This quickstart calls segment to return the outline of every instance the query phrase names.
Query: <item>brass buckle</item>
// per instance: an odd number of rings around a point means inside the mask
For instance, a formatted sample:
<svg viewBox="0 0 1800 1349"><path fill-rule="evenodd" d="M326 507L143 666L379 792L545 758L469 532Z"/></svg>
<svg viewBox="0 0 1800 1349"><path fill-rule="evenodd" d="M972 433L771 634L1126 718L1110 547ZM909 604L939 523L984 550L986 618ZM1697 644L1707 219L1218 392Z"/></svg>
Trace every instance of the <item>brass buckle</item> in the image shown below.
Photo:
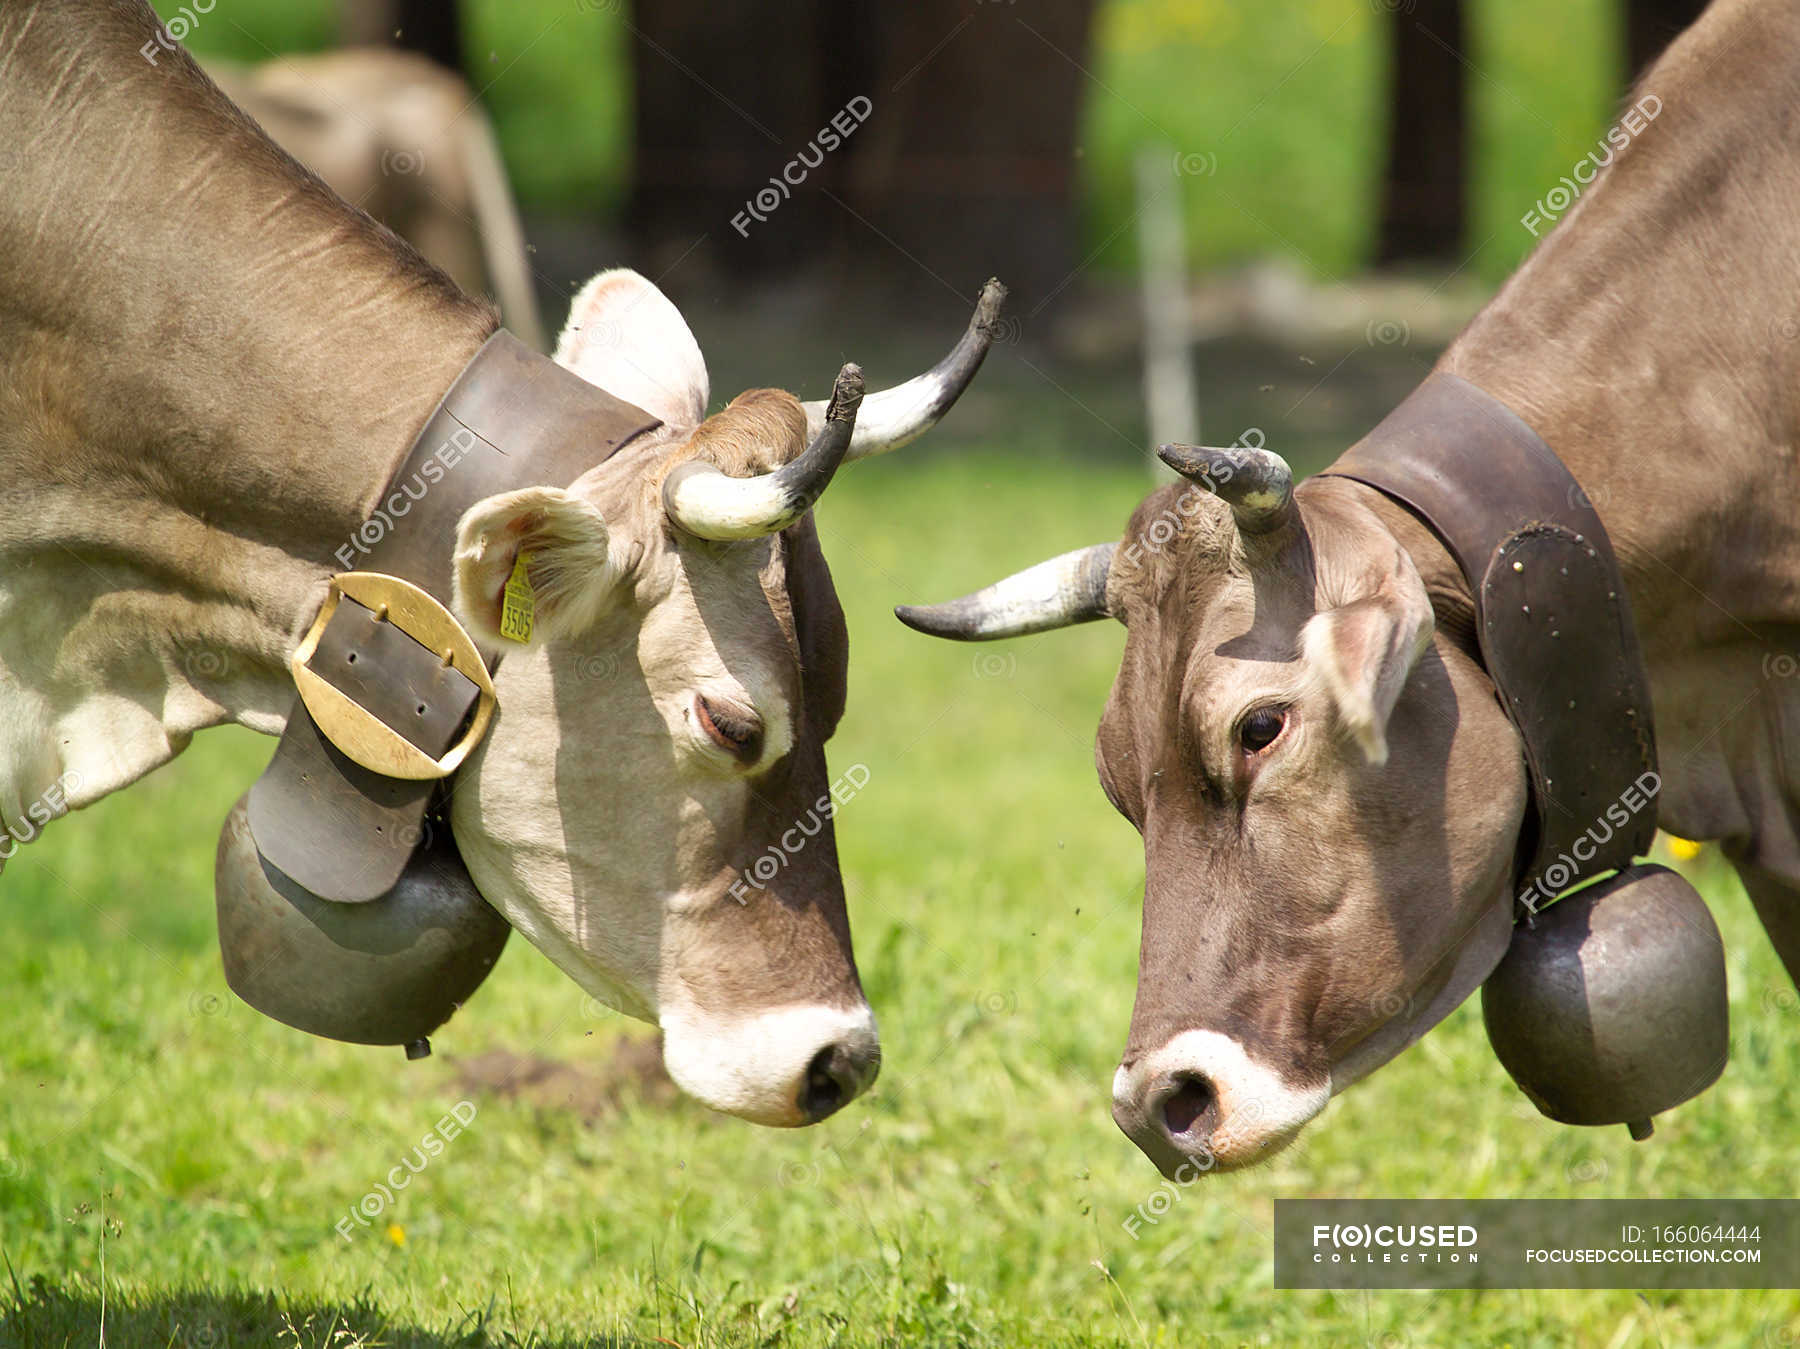
<svg viewBox="0 0 1800 1349"><path fill-rule="evenodd" d="M327 740L348 758L372 772L391 778L410 780L442 779L455 772L485 735L497 705L497 693L475 643L456 617L431 594L400 578L375 572L351 572L334 576L324 605L289 662L302 702ZM344 596L372 609L378 620L394 622L400 631L434 653L476 685L480 695L465 733L437 760L426 754L308 667L321 636Z"/></svg>

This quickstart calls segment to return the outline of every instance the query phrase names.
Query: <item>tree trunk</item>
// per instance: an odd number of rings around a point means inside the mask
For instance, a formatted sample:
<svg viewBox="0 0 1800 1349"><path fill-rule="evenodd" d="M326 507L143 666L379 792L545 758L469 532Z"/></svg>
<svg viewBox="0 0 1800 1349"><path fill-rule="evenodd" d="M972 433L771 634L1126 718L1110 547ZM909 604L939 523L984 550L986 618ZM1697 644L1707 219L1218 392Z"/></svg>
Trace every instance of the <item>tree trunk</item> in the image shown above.
<svg viewBox="0 0 1800 1349"><path fill-rule="evenodd" d="M797 153L807 148L830 113L824 91L829 0L795 0L778 6L763 0L726 6L714 0L639 0L633 13L634 178L627 223L661 266L706 241L705 255L733 275L782 270L819 253L829 233L828 201L821 192L843 169L828 156L797 185L770 182Z"/></svg>
<svg viewBox="0 0 1800 1349"><path fill-rule="evenodd" d="M1462 0L1418 0L1390 7L1388 36L1391 58L1388 154L1382 188L1376 264L1458 261L1464 235L1466 162L1465 29Z"/></svg>
<svg viewBox="0 0 1800 1349"><path fill-rule="evenodd" d="M1629 82L1635 83L1675 36L1695 20L1705 7L1706 0L1625 0L1626 51Z"/></svg>
<svg viewBox="0 0 1800 1349"><path fill-rule="evenodd" d="M767 275L833 255L859 275L885 272L915 294L942 282L970 298L989 274L1001 273L1023 301L1058 289L1075 266L1077 235L1074 162L1094 0L1040 0L1028 8L956 0L915 0L904 6L861 0L753 0L728 8L706 0L646 0L635 9L636 156L630 223L638 238L668 262L704 238L706 252L733 276ZM836 117L849 134L822 135Z"/></svg>
<svg viewBox="0 0 1800 1349"><path fill-rule="evenodd" d="M460 74L463 70L463 48L458 0L342 0L340 28L344 45L390 45L419 53Z"/></svg>
<svg viewBox="0 0 1800 1349"><path fill-rule="evenodd" d="M877 111L854 154L851 204L864 221L851 221L850 238L894 275L912 285L973 294L989 274L1001 274L1017 294L1011 310L1020 317L1053 298L1072 282L1079 259L1076 154L1090 55L1094 0L1039 0L1029 7L950 0L911 0L910 4L885 7L881 75L871 93Z"/></svg>

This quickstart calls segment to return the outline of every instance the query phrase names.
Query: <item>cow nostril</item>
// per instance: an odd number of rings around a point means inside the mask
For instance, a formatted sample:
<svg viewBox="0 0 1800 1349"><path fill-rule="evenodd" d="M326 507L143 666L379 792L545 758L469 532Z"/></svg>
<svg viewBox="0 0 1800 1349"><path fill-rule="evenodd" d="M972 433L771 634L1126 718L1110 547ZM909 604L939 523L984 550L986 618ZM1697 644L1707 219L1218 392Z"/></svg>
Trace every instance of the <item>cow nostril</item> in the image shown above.
<svg viewBox="0 0 1800 1349"><path fill-rule="evenodd" d="M809 1062L799 1096L799 1105L808 1123L815 1123L834 1113L867 1088L879 1072L881 1061L879 1043L872 1037L851 1036L848 1040L832 1043L819 1050Z"/></svg>
<svg viewBox="0 0 1800 1349"><path fill-rule="evenodd" d="M842 1046L833 1044L819 1051L809 1063L802 1089L800 1106L810 1122L817 1122L832 1114L848 1101L855 1091L855 1083L848 1055Z"/></svg>
<svg viewBox="0 0 1800 1349"><path fill-rule="evenodd" d="M1174 1080L1173 1089L1164 1099L1161 1107L1164 1125L1171 1136L1180 1137L1193 1131L1202 1139L1210 1137L1217 1122L1218 1104L1216 1093L1207 1079L1196 1074L1182 1074Z"/></svg>

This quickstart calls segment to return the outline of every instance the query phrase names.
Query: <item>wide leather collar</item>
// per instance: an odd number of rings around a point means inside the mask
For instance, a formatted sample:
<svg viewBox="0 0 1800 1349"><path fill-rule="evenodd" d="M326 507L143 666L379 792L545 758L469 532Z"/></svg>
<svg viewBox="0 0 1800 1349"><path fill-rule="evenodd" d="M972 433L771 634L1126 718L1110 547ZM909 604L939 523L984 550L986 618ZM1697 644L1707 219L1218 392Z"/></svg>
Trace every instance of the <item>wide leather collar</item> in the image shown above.
<svg viewBox="0 0 1800 1349"><path fill-rule="evenodd" d="M1522 837L1515 895L1525 918L1575 884L1627 866L1649 848L1656 827L1657 763L1649 683L1619 566L1603 524L1580 486L1551 448L1511 408L1458 376L1435 372L1379 425L1323 473L1365 483L1409 509L1444 543L1470 585L1481 660L1523 742L1531 789L1530 817Z"/></svg>

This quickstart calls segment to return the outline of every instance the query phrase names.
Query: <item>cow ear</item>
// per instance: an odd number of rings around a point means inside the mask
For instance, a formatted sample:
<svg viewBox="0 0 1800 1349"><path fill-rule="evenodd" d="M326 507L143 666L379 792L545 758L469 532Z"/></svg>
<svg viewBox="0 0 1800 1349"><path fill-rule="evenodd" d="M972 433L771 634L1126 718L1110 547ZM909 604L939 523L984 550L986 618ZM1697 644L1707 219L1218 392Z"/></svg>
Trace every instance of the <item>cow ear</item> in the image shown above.
<svg viewBox="0 0 1800 1349"><path fill-rule="evenodd" d="M1396 545L1394 566L1371 593L1314 615L1301 631L1303 661L1331 698L1346 729L1373 765L1386 762L1386 726L1411 671L1429 644L1434 630L1434 617L1427 591L1409 555Z"/></svg>
<svg viewBox="0 0 1800 1349"><path fill-rule="evenodd" d="M454 598L458 615L480 641L503 650L511 643L531 644L581 631L595 623L614 595L619 579L604 518L593 505L565 489L534 487L488 497L472 506L460 520L454 559Z"/></svg>
<svg viewBox="0 0 1800 1349"><path fill-rule="evenodd" d="M567 324L558 340L555 361L593 384L681 430L700 425L710 396L707 370L696 341L675 305L651 282L631 269L616 269L597 274L575 297Z"/></svg>

